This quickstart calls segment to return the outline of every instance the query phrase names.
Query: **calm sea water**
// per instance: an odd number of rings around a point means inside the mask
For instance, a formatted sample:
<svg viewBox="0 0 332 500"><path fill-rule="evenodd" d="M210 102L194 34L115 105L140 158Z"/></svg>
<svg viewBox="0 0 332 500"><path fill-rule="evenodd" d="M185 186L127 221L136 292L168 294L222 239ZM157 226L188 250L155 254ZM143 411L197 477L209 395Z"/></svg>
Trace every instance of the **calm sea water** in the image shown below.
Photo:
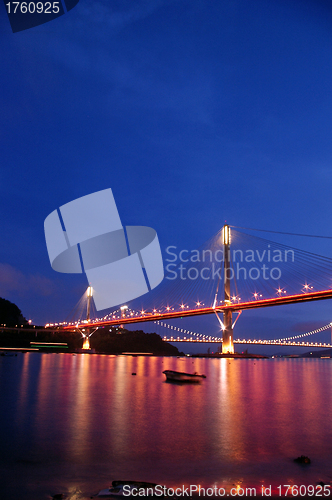
<svg viewBox="0 0 332 500"><path fill-rule="evenodd" d="M11 357L0 357L1 434L0 445L0 498L6 500L44 500L57 493L64 492L74 499L89 498L116 479L129 479L149 481L169 486L197 484L205 486L233 484L249 485L316 484L319 480L328 483L332 480L332 359L217 360L208 359L26 353ZM204 373L208 377L199 385L176 385L165 382L161 372L166 369ZM313 463L304 468L292 461L301 454L308 455Z"/></svg>

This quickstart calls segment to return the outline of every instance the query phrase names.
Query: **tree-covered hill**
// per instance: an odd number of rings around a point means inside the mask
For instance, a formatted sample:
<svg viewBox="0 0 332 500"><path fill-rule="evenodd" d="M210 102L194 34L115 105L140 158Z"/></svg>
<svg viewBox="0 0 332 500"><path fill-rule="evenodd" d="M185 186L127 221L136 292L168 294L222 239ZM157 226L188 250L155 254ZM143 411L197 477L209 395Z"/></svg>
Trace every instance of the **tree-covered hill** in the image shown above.
<svg viewBox="0 0 332 500"><path fill-rule="evenodd" d="M180 353L176 347L162 340L160 336L155 333L146 333L141 330L137 331L131 331L119 328L108 331L108 329L101 329L92 335L90 341L91 347L95 349L98 352L103 352L115 354L119 354L125 352L152 353L156 355L179 355Z"/></svg>
<svg viewBox="0 0 332 500"><path fill-rule="evenodd" d="M0 325L13 326L19 325L24 325L28 323L26 319L24 318L20 309L13 303L3 298L0 298Z"/></svg>

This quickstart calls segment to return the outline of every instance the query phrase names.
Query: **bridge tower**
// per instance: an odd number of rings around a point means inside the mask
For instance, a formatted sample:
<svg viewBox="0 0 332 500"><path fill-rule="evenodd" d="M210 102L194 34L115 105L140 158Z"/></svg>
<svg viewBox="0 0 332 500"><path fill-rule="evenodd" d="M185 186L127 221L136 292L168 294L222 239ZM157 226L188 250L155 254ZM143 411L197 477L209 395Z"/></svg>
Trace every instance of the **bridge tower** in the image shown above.
<svg viewBox="0 0 332 500"><path fill-rule="evenodd" d="M90 313L92 294L92 290L93 290L91 286L90 285L87 289L87 315L86 319L89 323L90 319ZM83 347L81 347L85 350L89 350L91 349L90 344L90 330L88 329L86 329L87 334L84 336Z"/></svg>
<svg viewBox="0 0 332 500"><path fill-rule="evenodd" d="M230 289L231 272L230 261L230 246L231 240L230 227L224 224L222 232L223 247L224 253L224 305L231 304L230 296L231 298ZM234 352L233 336L232 317L232 311L223 311L223 322L224 326L223 333L222 354L233 354Z"/></svg>

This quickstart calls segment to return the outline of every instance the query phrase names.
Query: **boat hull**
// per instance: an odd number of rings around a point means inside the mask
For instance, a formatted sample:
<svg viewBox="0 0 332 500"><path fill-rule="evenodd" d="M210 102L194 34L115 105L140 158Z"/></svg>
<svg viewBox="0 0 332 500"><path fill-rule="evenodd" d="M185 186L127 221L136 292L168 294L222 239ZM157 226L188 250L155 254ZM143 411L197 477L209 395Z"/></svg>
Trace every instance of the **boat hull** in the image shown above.
<svg viewBox="0 0 332 500"><path fill-rule="evenodd" d="M192 374L191 373L179 372L171 370L166 370L162 372L164 373L166 377L166 381L174 382L193 383L200 383L207 376L203 375L200 375L196 373Z"/></svg>

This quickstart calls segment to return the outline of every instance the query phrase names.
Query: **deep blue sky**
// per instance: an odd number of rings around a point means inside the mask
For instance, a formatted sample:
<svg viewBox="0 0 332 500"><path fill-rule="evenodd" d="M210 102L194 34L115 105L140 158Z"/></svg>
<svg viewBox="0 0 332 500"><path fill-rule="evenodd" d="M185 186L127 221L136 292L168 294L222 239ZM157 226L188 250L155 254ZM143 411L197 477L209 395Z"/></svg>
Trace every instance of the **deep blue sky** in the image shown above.
<svg viewBox="0 0 332 500"><path fill-rule="evenodd" d="M87 286L84 276L62 275L51 270L44 239L43 222L47 215L62 204L89 193L112 187L123 225L146 225L156 229L163 251L169 244L188 249L198 247L221 227L225 220L232 225L301 233L330 235L332 176L332 8L324 1L250 0L80 0L79 4L66 15L39 27L13 34L4 7L0 5L1 75L1 136L0 202L1 212L0 295L14 302L36 323L63 320L76 303ZM332 319L330 300L285 313L278 317L286 329L296 329L301 321L321 324ZM332 241L297 239L270 235L272 239L332 257ZM265 311L259 328L264 331L276 312ZM241 331L256 329L242 315ZM270 328L277 328L274 318Z"/></svg>

